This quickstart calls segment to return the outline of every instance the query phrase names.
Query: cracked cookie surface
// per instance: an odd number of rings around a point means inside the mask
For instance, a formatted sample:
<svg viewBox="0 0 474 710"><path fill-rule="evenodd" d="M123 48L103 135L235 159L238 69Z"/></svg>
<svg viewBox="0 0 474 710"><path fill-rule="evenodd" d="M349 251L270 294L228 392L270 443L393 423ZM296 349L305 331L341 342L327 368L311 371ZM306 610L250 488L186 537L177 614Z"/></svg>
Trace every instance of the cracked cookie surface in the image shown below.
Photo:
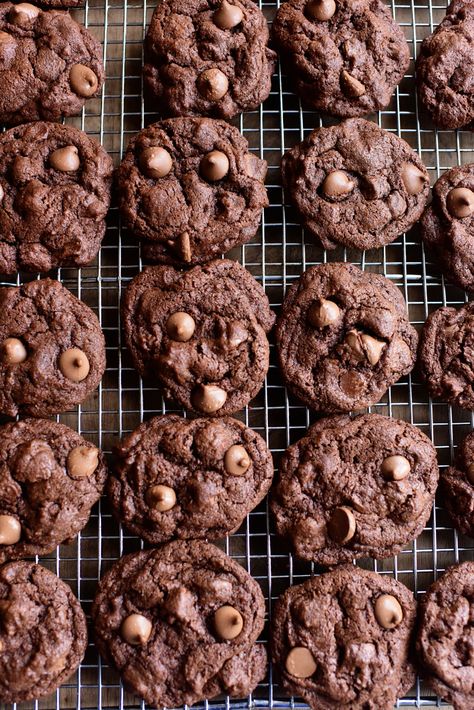
<svg viewBox="0 0 474 710"><path fill-rule="evenodd" d="M145 87L160 113L170 116L200 115L228 119L239 113L256 109L269 95L272 75L276 61L276 54L267 46L269 36L266 19L256 4L250 0L161 0L154 13L145 40L145 58L144 71Z"/></svg>
<svg viewBox="0 0 474 710"><path fill-rule="evenodd" d="M438 695L453 705L454 710L465 710L474 706L474 668L472 662L472 610L474 603L474 562L466 562L451 566L438 580L433 583L419 604L418 613L417 654L424 671L423 676Z"/></svg>
<svg viewBox="0 0 474 710"><path fill-rule="evenodd" d="M249 152L247 142L237 129L223 121L203 118L177 118L159 122L144 129L131 141L117 174L121 213L125 223L135 235L146 240L143 245L144 258L149 261L181 265L206 261L250 240L256 233L260 222L262 208L269 204L264 183L267 167L266 162Z"/></svg>
<svg viewBox="0 0 474 710"><path fill-rule="evenodd" d="M415 677L408 658L416 607L413 595L405 586L392 578L347 565L313 578L300 585L291 587L280 597L274 608L272 622L272 659L279 672L281 681L287 692L303 698L313 710L361 710L365 708L392 708L398 695L402 697L411 686Z"/></svg>
<svg viewBox="0 0 474 710"><path fill-rule="evenodd" d="M362 119L351 119L334 126L316 129L303 141L284 154L282 161L282 174L286 195L296 209L303 226L316 241L326 249L333 249L338 245L362 249L377 248L391 242L415 223L423 212L429 193L429 176L420 158L406 142L394 134L379 128L376 124Z"/></svg>
<svg viewBox="0 0 474 710"><path fill-rule="evenodd" d="M0 287L0 412L13 416L27 414L37 417L49 416L72 408L84 400L98 385L105 369L105 343L98 319L92 310L57 281L50 279L31 281L19 287Z"/></svg>
<svg viewBox="0 0 474 710"><path fill-rule="evenodd" d="M399 84L409 64L409 48L402 30L393 19L387 6L379 0L292 0L281 4L273 25L272 34L275 44L292 79L292 86L301 97L305 105L327 114L341 117L362 116L383 108L389 104L394 88Z"/></svg>
<svg viewBox="0 0 474 710"><path fill-rule="evenodd" d="M224 536L240 526L246 515L258 505L270 488L273 475L273 464L270 452L261 436L238 421L229 417L218 419L184 419L175 415L165 415L144 423L124 439L115 449L115 464L108 480L108 495L116 515L132 533L138 535L151 544L159 544L177 537L182 539L191 538L215 539Z"/></svg>
<svg viewBox="0 0 474 710"><path fill-rule="evenodd" d="M28 3L1 3L0 8L0 81L2 88L0 96L0 123L10 125L43 119L53 121L80 113L87 99L97 95L104 80L101 45L84 27L75 22L68 13L54 10L43 10Z"/></svg>
<svg viewBox="0 0 474 710"><path fill-rule="evenodd" d="M79 602L68 585L51 572L37 564L22 561L8 563L0 567L0 642L2 651L0 655L0 700L6 704L36 699L51 693L73 674L83 658L87 645L87 632L86 619Z"/></svg>
<svg viewBox="0 0 474 710"><path fill-rule="evenodd" d="M456 528L464 534L474 537L474 432L464 438L457 450L455 462L450 467L441 469L440 476L440 486L442 493L442 506L447 509Z"/></svg>
<svg viewBox="0 0 474 710"><path fill-rule="evenodd" d="M453 129L462 127L473 128L474 114L474 70L473 66L474 48L474 0L454 0L447 9L446 16L434 32L423 40L418 55L416 66L417 87L421 103L435 124L440 127Z"/></svg>
<svg viewBox="0 0 474 710"><path fill-rule="evenodd" d="M11 274L20 270L45 272L59 266L82 266L93 260L98 252L106 229L105 218L109 207L113 165L111 159L102 147L84 133L71 126L42 122L18 126L0 134L0 273Z"/></svg>
<svg viewBox="0 0 474 710"><path fill-rule="evenodd" d="M122 317L127 345L136 368L142 376L152 376L159 385L167 398L174 400L187 409L202 415L217 416L232 414L246 405L258 392L262 386L269 364L269 344L266 335L273 325L274 317L263 289L245 268L231 260L216 260L182 273L169 266L150 267L134 278L127 288L122 301Z"/></svg>
<svg viewBox="0 0 474 710"><path fill-rule="evenodd" d="M366 414L351 420L348 416L323 418L311 427L306 436L287 450L281 459L278 485L274 489L271 506L279 535L290 539L296 556L325 565L333 565L363 557L383 558L395 555L421 533L430 515L438 481L438 468L436 452L430 440L415 427L403 421L375 414Z"/></svg>
<svg viewBox="0 0 474 710"><path fill-rule="evenodd" d="M103 657L118 669L125 686L155 707L175 707L223 694L239 697L247 696L265 675L267 662L264 646L255 643L264 626L265 602L259 586L242 567L214 546L204 542L176 541L159 548L122 557L101 580L92 611L97 646Z"/></svg>
<svg viewBox="0 0 474 710"><path fill-rule="evenodd" d="M346 412L369 406L379 401L389 386L411 371L415 363L418 336L408 320L406 304L399 289L382 275L362 271L353 265L345 263L328 263L308 269L288 291L283 303L276 329L276 338L280 368L286 385L293 394L314 410L327 413Z"/></svg>

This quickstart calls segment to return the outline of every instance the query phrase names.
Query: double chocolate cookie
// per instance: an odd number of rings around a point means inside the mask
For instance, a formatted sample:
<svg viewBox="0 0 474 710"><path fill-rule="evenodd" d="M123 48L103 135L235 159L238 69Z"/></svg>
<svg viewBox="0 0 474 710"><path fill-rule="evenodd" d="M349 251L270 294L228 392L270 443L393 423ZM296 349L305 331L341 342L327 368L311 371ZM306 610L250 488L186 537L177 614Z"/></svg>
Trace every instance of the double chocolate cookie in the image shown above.
<svg viewBox="0 0 474 710"><path fill-rule="evenodd" d="M8 560L50 553L61 542L70 540L86 525L92 507L101 495L107 475L104 458L100 451L67 426L51 421L39 419L27 419L0 427L0 564Z"/></svg>
<svg viewBox="0 0 474 710"><path fill-rule="evenodd" d="M0 567L0 701L7 704L18 703L39 698L53 692L75 672L83 657L87 646L87 627L84 612L69 586L48 570L36 564L20 561L6 564Z"/></svg>
<svg viewBox="0 0 474 710"><path fill-rule="evenodd" d="M262 437L239 421L228 417L220 419L184 419L175 415L166 415L142 424L117 447L114 471L108 482L108 492L115 514L133 534L138 535L151 544L159 544L175 537L217 539L239 527L248 513L255 508L267 493L272 481L273 469L272 457Z"/></svg>
<svg viewBox="0 0 474 710"><path fill-rule="evenodd" d="M151 376L158 382L166 397L174 400L187 409L207 416L221 416L234 413L246 405L261 389L269 364L269 344L266 335L273 325L274 317L264 291L247 270L232 260L215 260L184 273L167 266L150 267L134 278L127 288L122 303L122 317L126 342L136 368L142 376Z"/></svg>
<svg viewBox="0 0 474 710"><path fill-rule="evenodd" d="M392 578L347 565L289 588L275 604L272 622L272 659L278 670L284 688L290 693L304 699L313 710L329 710L373 708L379 710L392 708L397 697L405 694L415 678L408 661L410 641L415 619L415 601L412 593L402 584Z"/></svg>
<svg viewBox="0 0 474 710"><path fill-rule="evenodd" d="M222 693L239 697L248 695L265 675L267 662L264 646L255 643L264 625L265 603L260 587L243 568L214 546L203 542L176 541L160 548L126 556L117 562L101 581L92 610L97 646L102 656L120 672L124 685L154 707L175 707L214 697Z"/></svg>
<svg viewBox="0 0 474 710"><path fill-rule="evenodd" d="M474 255L472 247L474 236L474 162L459 167L455 167L445 173L438 179L433 188L433 201L424 213L421 223L421 232L425 244L432 248L444 274L457 285L467 290L474 291Z"/></svg>
<svg viewBox="0 0 474 710"><path fill-rule="evenodd" d="M145 87L160 113L170 116L200 115L228 119L239 113L255 109L269 96L276 55L267 45L269 36L266 19L256 4L250 0L162 0L155 9L145 40L145 58L144 71Z"/></svg>
<svg viewBox="0 0 474 710"><path fill-rule="evenodd" d="M105 219L109 206L113 166L111 158L98 143L76 128L55 123L37 122L16 127L0 134L0 273L12 274L20 270L44 272L59 266L82 266L94 259L97 254L106 229Z"/></svg>
<svg viewBox="0 0 474 710"><path fill-rule="evenodd" d="M292 85L305 104L321 112L340 117L362 116L388 106L394 88L399 84L408 66L410 57L408 45L402 30L394 21L385 3L380 0L291 0L281 4L273 25L273 39L292 80Z"/></svg>
<svg viewBox="0 0 474 710"><path fill-rule="evenodd" d="M0 287L0 412L12 416L27 414L38 417L47 416L68 410L80 403L97 387L105 369L105 343L98 319L92 310L57 281L46 279L29 282L19 287Z"/></svg>
<svg viewBox="0 0 474 710"><path fill-rule="evenodd" d="M423 669L423 676L438 695L450 703L455 710L467 710L474 707L474 667L472 657L472 610L474 606L474 562L465 562L449 568L429 589L419 604L418 615L417 654Z"/></svg>
<svg viewBox="0 0 474 710"><path fill-rule="evenodd" d="M429 176L420 158L408 144L393 133L381 129L374 123L361 119L351 119L334 126L318 128L283 156L282 173L286 196L297 211L303 226L316 241L326 249L334 249L338 244L359 249L377 248L391 242L415 223L423 212L429 193Z"/></svg>
<svg viewBox="0 0 474 710"><path fill-rule="evenodd" d="M289 539L297 556L324 565L333 565L363 557L383 558L394 555L421 533L430 515L438 481L438 468L435 448L429 439L415 427L405 422L376 414L367 414L351 420L347 415L321 419L310 428L306 436L287 450L281 460L279 482L274 492L271 505L278 534Z"/></svg>
<svg viewBox="0 0 474 710"><path fill-rule="evenodd" d="M466 126L471 129L474 118L474 4L473 0L455 0L448 6L446 16L433 33L422 41L416 64L417 89L421 103L437 126L454 129Z"/></svg>
<svg viewBox="0 0 474 710"><path fill-rule="evenodd" d="M431 313L427 319L422 332L419 351L419 369L432 397L439 398L463 408L474 410L474 303L468 303L458 310L451 307L443 307Z"/></svg>
<svg viewBox="0 0 474 710"><path fill-rule="evenodd" d="M380 400L387 389L401 377L411 371L415 363L418 336L408 320L406 304L399 289L382 275L362 271L353 265L345 263L327 263L307 270L289 290L283 303L276 330L276 336L280 366L285 383L289 390L308 406L318 411L329 413L344 412L370 406Z"/></svg>
<svg viewBox="0 0 474 710"><path fill-rule="evenodd" d="M130 143L117 175L121 214L125 223L136 236L146 239L144 255L147 260L180 265L207 261L252 238L258 229L262 208L268 204L267 194L264 186L267 164L248 151L248 143L238 130L224 121L202 118L179 118L158 122L141 131Z"/></svg>
<svg viewBox="0 0 474 710"><path fill-rule="evenodd" d="M452 466L441 470L440 486L442 493L442 504L448 511L455 527L464 534L474 537L474 433L470 433L462 442L458 448L455 462Z"/></svg>
<svg viewBox="0 0 474 710"><path fill-rule="evenodd" d="M64 116L78 115L88 98L98 95L104 80L102 60L102 49L98 41L82 26L75 22L68 13L54 10L44 10L28 3L1 3L0 8L0 84L2 88L0 95L0 123L10 125L43 119L55 121Z"/></svg>

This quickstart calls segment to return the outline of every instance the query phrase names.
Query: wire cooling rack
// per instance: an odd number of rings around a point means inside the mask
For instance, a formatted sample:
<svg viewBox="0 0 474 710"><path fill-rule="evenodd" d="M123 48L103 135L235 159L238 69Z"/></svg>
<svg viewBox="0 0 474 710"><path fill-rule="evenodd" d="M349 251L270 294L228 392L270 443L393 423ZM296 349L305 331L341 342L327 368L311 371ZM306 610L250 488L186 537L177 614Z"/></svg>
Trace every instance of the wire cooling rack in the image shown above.
<svg viewBox="0 0 474 710"><path fill-rule="evenodd" d="M230 252L263 284L273 307L278 310L287 287L309 266L327 260L348 260L368 270L383 273L401 288L407 301L412 322L420 328L429 312L445 304L462 305L467 295L444 282L436 266L426 257L415 231L382 249L364 253L339 249L328 254L307 242L292 209L285 205L279 177L280 156L322 122L317 114L302 110L287 78L277 69L270 97L258 111L244 115L235 121L254 151L269 163L267 185L271 204L264 212L260 231L251 244ZM107 370L99 390L75 411L58 418L110 453L113 444L143 420L170 410L152 383L141 382L123 345L119 320L119 302L123 290L142 265L137 243L121 229L117 208L111 208L106 238L96 264L80 270L62 269L53 274L97 312L107 339ZM72 13L102 41L107 80L101 97L88 103L82 116L70 122L97 137L117 163L130 137L159 117L146 111L142 98L142 41L154 4L122 0L90 0L85 8ZM55 554L38 560L70 584L88 613L100 576L123 554L140 549L140 540L125 533L112 518L105 498L94 510L88 525L72 545L59 547ZM265 501L249 516L238 532L222 542L222 547L259 581L267 601L268 618L275 600L289 584L300 583L316 570L311 564L294 559L284 544L274 536ZM474 137L469 131L436 131L418 111L412 65L386 110L370 118L407 140L421 155L433 181L451 166L474 161ZM423 534L397 557L377 563L367 559L364 566L397 577L418 595L423 593L437 575L453 562L474 559L474 541L455 534L444 510L437 505ZM414 423L436 444L441 467L449 464L456 446L473 425L473 414L430 400L416 372L396 384L372 410ZM263 435L272 451L276 468L282 451L303 435L312 418L308 410L289 397L281 382L272 343L271 365L263 390L240 417ZM18 708L132 709L146 707L136 698L124 692L116 673L101 662L91 640L84 662L77 673L53 695L39 702L20 704ZM389 4L395 18L404 29L414 59L422 39L440 22L446 6L404 1ZM296 699L289 699L274 680L272 671L250 698L240 701L225 699L202 704L201 708L306 707ZM435 707L442 705L420 679L407 697L398 701L398 706ZM278 3L260 1L261 7L271 23ZM22 276L2 283L21 283ZM269 637L267 624L262 640Z"/></svg>

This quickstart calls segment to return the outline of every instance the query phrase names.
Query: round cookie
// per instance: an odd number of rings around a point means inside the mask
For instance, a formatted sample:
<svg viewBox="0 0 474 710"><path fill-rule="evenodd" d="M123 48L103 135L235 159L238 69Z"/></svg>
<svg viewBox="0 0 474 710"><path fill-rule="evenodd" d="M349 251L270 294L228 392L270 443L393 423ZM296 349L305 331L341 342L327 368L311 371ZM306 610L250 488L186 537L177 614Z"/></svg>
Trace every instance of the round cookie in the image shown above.
<svg viewBox="0 0 474 710"><path fill-rule="evenodd" d="M419 350L419 367L422 377L426 381L430 395L466 409L474 410L474 303L468 303L459 309L448 307L439 308L428 316L422 332Z"/></svg>
<svg viewBox="0 0 474 710"><path fill-rule="evenodd" d="M101 655L119 671L125 687L141 697L153 707L191 705L205 698L210 699L222 693L241 697L249 694L265 675L267 662L264 646L255 643L264 625L265 603L259 586L242 567L214 546L204 542L192 541L176 541L159 548L122 557L101 580L92 610L96 644Z"/></svg>
<svg viewBox="0 0 474 710"><path fill-rule="evenodd" d="M432 248L444 274L457 285L469 291L474 291L474 256L472 248L474 237L474 162L447 171L438 179L433 188L433 201L426 210L421 221L421 229L422 237L426 245Z"/></svg>
<svg viewBox="0 0 474 710"><path fill-rule="evenodd" d="M321 112L340 117L363 116L383 108L389 104L394 89L400 83L409 64L410 57L408 45L402 30L394 21L387 6L379 0L291 0L281 4L273 24L272 34L275 45L292 80L291 86L301 97L305 105Z"/></svg>
<svg viewBox="0 0 474 710"><path fill-rule="evenodd" d="M417 89L420 101L434 123L439 127L453 129L462 127L473 128L474 116L474 71L473 67L474 45L474 0L455 0L448 6L446 16L433 33L424 39L419 50L416 66Z"/></svg>
<svg viewBox="0 0 474 710"><path fill-rule="evenodd" d="M111 158L98 143L76 128L55 123L38 122L17 127L0 134L0 273L12 274L18 271L47 271L59 266L82 266L93 260L98 252L106 229L105 218L109 207L113 166Z"/></svg>
<svg viewBox="0 0 474 710"><path fill-rule="evenodd" d="M0 566L0 701L5 704L21 702L36 699L51 693L69 678L76 670L84 656L87 645L87 632L86 619L79 602L68 585L51 572L37 564L19 561Z"/></svg>
<svg viewBox="0 0 474 710"><path fill-rule="evenodd" d="M216 260L182 273L169 266L149 267L131 281L122 299L122 319L126 342L136 368L141 375L153 377L167 397L174 400L187 409L202 415L215 416L229 415L243 408L258 392L262 386L269 364L269 346L266 334L272 327L274 318L264 291L247 270L234 261Z"/></svg>
<svg viewBox="0 0 474 710"><path fill-rule="evenodd" d="M72 408L86 399L97 387L105 369L105 341L97 318L93 311L57 281L50 279L31 281L19 287L0 287L0 412L12 416L27 414L37 417L49 416Z"/></svg>
<svg viewBox="0 0 474 710"><path fill-rule="evenodd" d="M102 47L87 29L75 22L68 13L54 10L44 10L28 3L8 3L0 3L0 79L2 90L0 94L0 123L10 125L41 119L55 121L64 116L71 116L79 114L87 99L98 95L104 80L104 72L102 62Z"/></svg>
<svg viewBox="0 0 474 710"><path fill-rule="evenodd" d="M101 495L107 475L104 457L98 449L70 428L62 424L42 419L27 419L0 427L0 564L8 560L50 553L60 543L71 540L87 523L91 509Z"/></svg>
<svg viewBox="0 0 474 710"><path fill-rule="evenodd" d="M269 95L277 54L267 47L269 35L266 19L256 4L250 0L162 0L156 8L146 35L144 47L145 54L144 73L145 88L157 111L168 116L184 116L195 115L229 119L239 113L256 109Z"/></svg>
<svg viewBox="0 0 474 710"><path fill-rule="evenodd" d="M474 562L465 562L451 567L431 586L418 605L417 657L423 669L423 677L438 695L449 703L456 710L465 710L474 707L474 668L472 662L472 610L474 603Z"/></svg>
<svg viewBox="0 0 474 710"><path fill-rule="evenodd" d="M159 122L144 129L131 141L117 174L120 211L125 224L137 236L147 240L144 245L144 255L147 260L178 265L204 262L250 240L258 230L262 208L269 204L264 184L267 164L248 151L248 143L236 128L223 121L203 118L178 118Z"/></svg>
<svg viewBox="0 0 474 710"><path fill-rule="evenodd" d="M415 427L405 422L376 414L366 414L353 419L345 415L322 419L312 426L305 437L287 449L281 461L279 480L273 494L271 505L278 533L290 541L297 557L323 565L333 565L364 557L379 559L395 555L421 533L430 515L438 481L438 467L435 448L429 439Z"/></svg>
<svg viewBox="0 0 474 710"><path fill-rule="evenodd" d="M220 419L184 419L176 415L164 415L142 424L116 447L114 470L108 480L108 494L115 514L128 530L154 545L176 538L197 538L214 539L222 537L240 526L246 515L258 505L270 488L273 475L272 457L262 437L239 421L228 417Z"/></svg>
<svg viewBox="0 0 474 710"><path fill-rule="evenodd" d="M326 249L334 249L338 245L366 250L380 247L391 242L408 229L420 218L429 194L429 176L420 158L406 142L393 133L381 129L374 123L360 119L351 119L334 126L316 129L303 141L284 154L282 161L282 176L287 198L296 209L302 225L316 241Z"/></svg>
<svg viewBox="0 0 474 710"><path fill-rule="evenodd" d="M317 411L328 413L347 412L370 406L379 401L387 389L399 379L411 371L415 363L418 336L408 320L406 304L399 289L382 275L362 271L353 265L345 263L328 263L308 269L288 291L283 303L276 330L276 337L280 367L287 388L308 406Z"/></svg>
<svg viewBox="0 0 474 710"><path fill-rule="evenodd" d="M458 448L455 462L451 467L440 470L440 487L442 494L441 502L448 511L456 529L469 536L474 538L474 433L470 432L463 440Z"/></svg>
<svg viewBox="0 0 474 710"><path fill-rule="evenodd" d="M346 565L287 589L274 606L272 621L272 658L283 686L289 694L303 698L313 710L369 708L392 708L398 695L402 696L411 686L413 672L409 664L410 641L415 620L415 601L412 593L402 584L390 577L381 575L350 565Z"/></svg>

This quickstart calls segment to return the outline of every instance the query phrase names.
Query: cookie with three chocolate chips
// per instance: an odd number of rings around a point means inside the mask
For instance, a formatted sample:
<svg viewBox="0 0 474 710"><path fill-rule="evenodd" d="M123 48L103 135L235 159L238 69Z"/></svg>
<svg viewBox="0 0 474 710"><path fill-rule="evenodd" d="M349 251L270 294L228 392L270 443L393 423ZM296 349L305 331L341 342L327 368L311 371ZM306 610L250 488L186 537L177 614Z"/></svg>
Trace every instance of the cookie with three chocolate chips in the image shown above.
<svg viewBox="0 0 474 710"><path fill-rule="evenodd" d="M269 344L266 335L272 327L275 318L261 285L238 263L228 260L214 260L202 266L197 266L186 272L180 272L169 266L150 267L134 278L127 288L122 301L122 319L126 342L136 368L141 375L153 377L168 398L174 400L187 409L202 415L222 416L234 413L246 405L261 389L269 364Z"/></svg>
<svg viewBox="0 0 474 710"><path fill-rule="evenodd" d="M26 414L38 417L48 416L71 409L86 399L97 387L105 369L105 340L96 315L88 306L77 298L59 282L51 279L31 281L19 287L0 287L0 412L11 416Z"/></svg>
<svg viewBox="0 0 474 710"><path fill-rule="evenodd" d="M418 338L416 331L409 323L406 304L399 289L382 275L363 271L349 263L329 263L309 268L288 291L282 306L276 329L276 339L281 372L287 388L308 406L317 411L328 413L346 412L370 406L378 401L392 384L411 371L415 363Z"/></svg>
<svg viewBox="0 0 474 710"><path fill-rule="evenodd" d="M144 47L145 55L144 71L145 89L158 112L168 116L184 116L195 115L229 119L239 113L256 109L269 95L276 58L275 52L268 48L268 32L267 21L260 9L252 0L162 0L156 8L146 34Z"/></svg>
<svg viewBox="0 0 474 710"><path fill-rule="evenodd" d="M374 123L361 119L351 119L336 125L317 129L282 157L282 176L287 198L296 209L302 225L314 239L326 249L333 249L338 245L362 249L377 248L391 242L413 225L421 216L429 194L429 176L419 156L406 142L395 134L380 128Z"/></svg>
<svg viewBox="0 0 474 710"><path fill-rule="evenodd" d="M301 97L305 105L327 114L342 117L363 116L383 108L389 104L394 89L400 82L409 64L410 57L408 45L402 30L393 19L387 6L380 0L289 0L281 4L272 27L273 39L292 81L291 85Z"/></svg>
<svg viewBox="0 0 474 710"><path fill-rule="evenodd" d="M24 561L9 562L0 568L0 701L7 704L18 703L43 697L53 692L75 672L84 656L87 645L87 628L85 615L78 601L67 584L42 566Z"/></svg>
<svg viewBox="0 0 474 710"><path fill-rule="evenodd" d="M421 533L430 516L438 481L438 467L435 448L428 437L407 422L376 414L366 414L351 420L348 416L325 417L311 427L305 437L287 449L281 460L278 484L274 490L271 505L278 534L289 539L297 556L324 565L333 565L363 557L383 558L395 555Z"/></svg>
<svg viewBox="0 0 474 710"><path fill-rule="evenodd" d="M79 113L88 99L98 95L104 80L101 45L86 28L75 22L68 13L55 10L44 10L29 3L13 3L7 2L0 5L0 123L10 125L41 119L55 121L64 116L72 116Z"/></svg>
<svg viewBox="0 0 474 710"><path fill-rule="evenodd" d="M13 274L20 270L44 272L59 266L82 266L93 260L98 253L106 228L105 218L109 207L113 166L111 158L98 143L76 128L55 123L35 122L10 129L0 134L0 273Z"/></svg>
<svg viewBox="0 0 474 710"><path fill-rule="evenodd" d="M115 448L115 462L112 473L108 480L108 494L115 514L130 531L152 544L159 544L175 537L213 539L222 537L240 526L246 515L258 505L270 488L273 475L272 457L262 437L236 419L225 417L218 420L205 418L185 419L176 415L164 415L143 423Z"/></svg>
<svg viewBox="0 0 474 710"><path fill-rule="evenodd" d="M403 697L414 681L414 673L409 661L410 642L415 621L416 604L413 595L404 585L390 577L347 565L308 580L304 583L287 589L274 606L272 618L272 659L283 686L289 694L303 698L313 710L351 710L362 708L388 709L393 707L397 697Z"/></svg>
<svg viewBox="0 0 474 710"><path fill-rule="evenodd" d="M148 261L179 265L200 263L216 257L235 246L248 242L258 230L262 208L268 205L267 193L264 186L267 164L249 151L247 142L236 128L223 121L206 118L177 118L163 121L149 126L132 139L117 173L120 211L125 225L137 236L146 240L143 245L143 256Z"/></svg>
<svg viewBox="0 0 474 710"><path fill-rule="evenodd" d="M465 562L450 567L438 580L433 583L419 603L418 612L417 654L423 673L423 677L438 695L453 706L454 710L467 710L474 707L474 669L472 661L472 610L474 606L474 562Z"/></svg>
<svg viewBox="0 0 474 710"><path fill-rule="evenodd" d="M421 221L421 234L426 245L432 249L444 274L455 284L469 291L474 291L474 256L472 245L474 238L474 163L472 163L450 169L439 178L433 187L433 199L431 204L426 210Z"/></svg>
<svg viewBox="0 0 474 710"><path fill-rule="evenodd" d="M144 551L122 557L101 580L92 609L96 643L100 654L118 670L126 688L138 695L153 707L175 707L212 698L220 694L241 697L248 695L265 675L267 663L265 647L256 641L264 626L265 604L259 585L242 567L213 545L199 541L176 541L154 550Z"/></svg>

